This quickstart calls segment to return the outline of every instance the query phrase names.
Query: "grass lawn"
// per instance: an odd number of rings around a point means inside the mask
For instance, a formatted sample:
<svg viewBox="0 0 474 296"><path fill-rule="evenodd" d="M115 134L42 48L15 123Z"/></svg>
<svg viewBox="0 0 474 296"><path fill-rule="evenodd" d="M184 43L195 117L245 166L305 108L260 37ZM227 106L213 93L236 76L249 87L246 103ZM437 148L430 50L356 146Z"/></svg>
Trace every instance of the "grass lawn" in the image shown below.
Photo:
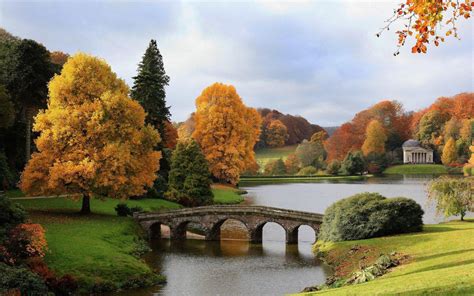
<svg viewBox="0 0 474 296"><path fill-rule="evenodd" d="M317 246L324 255L325 260L334 265L350 270L357 270L360 260L367 257L366 261L374 260L382 253L388 254L394 251L410 256L407 263L397 267L392 271L381 277L366 283L347 286L340 288L308 293L308 295L474 295L474 220L464 222L458 221L433 225L425 225L423 232L419 233L391 236L364 240L332 243L327 243ZM347 252L355 245L361 246L362 252L351 253Z"/></svg>
<svg viewBox="0 0 474 296"><path fill-rule="evenodd" d="M219 204L236 204L240 203L245 199L239 193L239 189L224 185L220 184L214 184L212 185L212 189L214 196L214 203Z"/></svg>
<svg viewBox="0 0 474 296"><path fill-rule="evenodd" d="M30 199L14 199L22 196L21 192L15 190L6 192L8 196L28 209L30 219L35 223L41 224L46 230L46 234L49 250L45 258L46 262L58 275L71 274L78 278L83 292L90 291L96 283L110 283L117 287L126 285L135 279L143 277L150 277L154 275L149 266L142 260L133 256L132 253L138 246L137 240L138 234L142 231L131 217L118 217L114 209L117 204L122 201L110 198L103 200L91 199L91 209L93 214L85 216L78 213L81 207L81 202L62 197L54 198ZM180 208L179 204L159 199L126 200L129 207L140 206L146 211L153 211ZM221 185L212 185L216 203L240 203L243 199L238 193L238 189Z"/></svg>
<svg viewBox="0 0 474 296"><path fill-rule="evenodd" d="M287 146L276 148L264 148L258 149L254 152L256 152L256 160L260 167L263 168L266 163L270 160L276 160L280 158L285 159L290 154L294 152L297 146L298 145L290 145L292 146Z"/></svg>
<svg viewBox="0 0 474 296"><path fill-rule="evenodd" d="M35 223L41 224L46 230L46 234L49 250L45 258L48 265L58 274L71 274L78 278L82 290L89 290L97 283L111 283L117 288L135 279L153 276L153 272L145 262L131 254L137 246L137 235L141 230L131 217L117 217L113 207L120 201L109 199L102 201L94 199L90 201L93 214L85 216L78 214L81 203L65 198L47 198L49 199L16 200L28 210L30 219ZM140 206L146 210L154 210L174 208L179 208L178 204L156 199L135 201L128 201L129 206Z"/></svg>
<svg viewBox="0 0 474 296"><path fill-rule="evenodd" d="M426 175L435 174L448 174L448 171L445 166L438 164L406 164L404 165L398 165L392 166L388 168L384 171L384 174L422 174Z"/></svg>

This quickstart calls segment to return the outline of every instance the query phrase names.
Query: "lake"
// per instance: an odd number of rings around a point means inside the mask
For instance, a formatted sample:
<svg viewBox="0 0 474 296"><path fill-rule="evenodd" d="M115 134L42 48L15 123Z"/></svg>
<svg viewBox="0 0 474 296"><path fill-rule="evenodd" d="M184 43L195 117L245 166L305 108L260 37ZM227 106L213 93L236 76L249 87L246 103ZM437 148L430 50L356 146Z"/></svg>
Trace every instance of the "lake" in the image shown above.
<svg viewBox="0 0 474 296"><path fill-rule="evenodd" d="M314 231L308 227L300 227L298 245L285 246L285 231L277 224L269 223L264 227L263 244L250 244L237 238L243 238L246 234L240 222L228 221L223 225L222 238L235 239L218 242L207 242L200 240L189 240L181 242L172 242L166 239L157 240L152 243L154 251L146 258L149 263L167 277L168 283L162 287L157 287L129 292L122 295L281 295L300 291L307 286L323 283L332 270L316 259L310 250L315 238ZM305 211L323 213L328 206L338 200L362 192L378 192L387 197L408 197L417 201L425 209L424 224L437 223L446 220L436 215L434 207L427 204L426 193L426 185L432 178L431 176L399 177L370 178L358 181L347 181L339 180L304 183L242 183L241 188L248 191L246 203L256 205L263 205Z"/></svg>

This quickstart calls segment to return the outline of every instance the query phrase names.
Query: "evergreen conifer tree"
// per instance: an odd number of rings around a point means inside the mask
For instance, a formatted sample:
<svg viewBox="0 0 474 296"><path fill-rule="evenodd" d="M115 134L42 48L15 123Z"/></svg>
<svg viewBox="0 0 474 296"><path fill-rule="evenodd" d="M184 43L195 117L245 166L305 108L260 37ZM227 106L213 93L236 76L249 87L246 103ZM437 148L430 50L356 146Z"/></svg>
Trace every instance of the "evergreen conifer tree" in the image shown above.
<svg viewBox="0 0 474 296"><path fill-rule="evenodd" d="M160 160L160 167L159 176L155 181L153 188L148 192L148 196L162 198L164 193L167 189L168 175L170 167L169 164L169 157L170 151L166 151L167 149L166 125L170 118L170 113L169 106L166 105L166 93L165 88L168 84L170 79L166 73L164 67L163 59L157 46L157 42L152 39L138 67L138 74L134 78L134 84L131 90L131 97L140 103L147 113L146 123L150 124L156 128L160 134L162 140L158 145L157 150L161 151L163 156Z"/></svg>
<svg viewBox="0 0 474 296"><path fill-rule="evenodd" d="M212 203L213 195L211 189L211 183L209 167L207 161L198 144L193 140L183 141L178 143L171 158L171 168L169 174L168 190L165 196L168 198L186 206L198 206Z"/></svg>

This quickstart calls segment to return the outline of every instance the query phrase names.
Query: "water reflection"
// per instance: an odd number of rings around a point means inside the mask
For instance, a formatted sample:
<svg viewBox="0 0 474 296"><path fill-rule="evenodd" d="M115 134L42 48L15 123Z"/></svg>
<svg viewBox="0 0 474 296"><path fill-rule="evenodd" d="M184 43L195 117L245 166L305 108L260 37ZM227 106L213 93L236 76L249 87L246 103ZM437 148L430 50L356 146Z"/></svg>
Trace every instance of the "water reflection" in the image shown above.
<svg viewBox="0 0 474 296"><path fill-rule="evenodd" d="M263 244L254 244L241 240L223 240L219 242L208 242L201 240L172 241L165 239L152 241L153 252L146 259L153 268L161 272L167 276L168 282L165 286L126 292L126 295L282 295L286 293L296 292L309 285L324 281L331 271L314 257L311 251L311 243L301 241L299 245L287 245L283 241L264 240Z"/></svg>

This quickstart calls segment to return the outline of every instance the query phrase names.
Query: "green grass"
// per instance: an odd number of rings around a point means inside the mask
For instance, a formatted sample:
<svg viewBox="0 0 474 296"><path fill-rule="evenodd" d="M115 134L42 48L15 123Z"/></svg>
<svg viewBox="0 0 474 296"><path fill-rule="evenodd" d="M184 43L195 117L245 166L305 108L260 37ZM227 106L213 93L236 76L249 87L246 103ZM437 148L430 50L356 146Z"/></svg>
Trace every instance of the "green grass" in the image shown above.
<svg viewBox="0 0 474 296"><path fill-rule="evenodd" d="M45 258L47 263L58 275L71 274L79 279L83 291L89 291L96 282L110 282L119 287L131 279L154 275L152 271L144 261L131 255L131 253L137 245L138 234L142 231L131 217L118 217L114 209L116 205L123 201L108 198L103 200L95 199L91 200L92 215L80 215L81 202L62 197L55 198L27 199L18 199L14 200L27 208L31 220L42 225L46 230L46 237L49 249ZM140 206L146 211L155 211L179 208L179 204L159 199L143 199L139 200L126 200L128 207ZM243 199L235 188L215 185L213 189L216 203L224 204L229 203L233 204L240 203ZM7 191L7 196L12 198L23 196L19 190Z"/></svg>
<svg viewBox="0 0 474 296"><path fill-rule="evenodd" d="M262 148L258 149L255 151L256 155L256 160L260 167L263 168L266 163L271 160L276 160L280 158L284 159L285 160L288 155L294 152L297 146L298 145L290 145L292 146L287 146L276 148Z"/></svg>
<svg viewBox="0 0 474 296"><path fill-rule="evenodd" d="M10 198L14 198L23 197L25 196L21 190L17 189L13 189L11 190L7 190L5 193L6 196Z"/></svg>
<svg viewBox="0 0 474 296"><path fill-rule="evenodd" d="M153 272L145 262L131 255L131 253L137 245L137 235L141 230L131 217L117 217L114 208L119 201L110 199L102 200L91 199L91 207L93 214L89 215L80 215L78 212L81 206L80 202L65 198L49 198L47 199L16 200L28 210L31 220L42 225L46 230L46 237L49 249L45 258L48 265L59 275L71 274L78 278L82 289L89 290L97 282L110 282L117 286L122 285L131 279L152 276ZM179 204L157 199L148 199L144 200L130 200L126 202L131 206L140 206L146 210L153 210L179 208Z"/></svg>
<svg viewBox="0 0 474 296"><path fill-rule="evenodd" d="M384 171L384 174L421 174L425 175L436 174L447 174L448 171L445 166L438 164L406 164L402 165L391 166Z"/></svg>
<svg viewBox="0 0 474 296"><path fill-rule="evenodd" d="M219 204L236 204L240 203L245 199L239 194L239 190L231 187L220 185L215 184L212 189L214 196L214 203Z"/></svg>
<svg viewBox="0 0 474 296"><path fill-rule="evenodd" d="M381 252L386 254L394 251L411 256L408 261L387 274L370 282L312 293L306 293L310 295L474 295L474 221L465 221L467 222L455 221L448 223L433 225L426 225L423 232L419 233L391 236L364 240L333 243L327 243L317 246L324 255L325 259L336 266L346 265L356 270L360 260L364 258L371 258L375 260ZM354 244L369 250L357 255L349 255L349 251Z"/></svg>

